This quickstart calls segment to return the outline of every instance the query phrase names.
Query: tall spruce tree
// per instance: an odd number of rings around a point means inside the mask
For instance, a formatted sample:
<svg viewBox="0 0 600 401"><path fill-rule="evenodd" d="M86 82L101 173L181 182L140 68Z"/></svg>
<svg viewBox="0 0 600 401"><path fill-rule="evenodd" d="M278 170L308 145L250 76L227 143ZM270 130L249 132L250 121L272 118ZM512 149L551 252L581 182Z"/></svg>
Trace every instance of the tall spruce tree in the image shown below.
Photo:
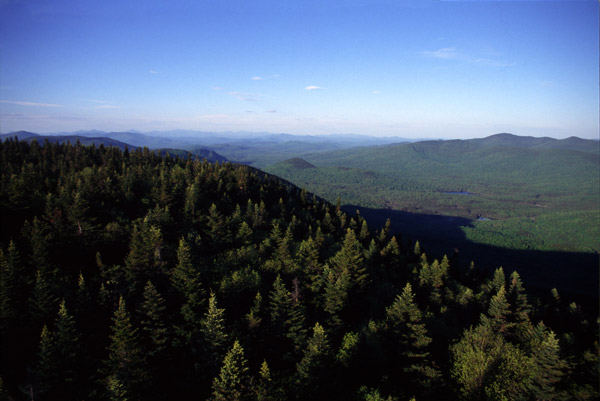
<svg viewBox="0 0 600 401"><path fill-rule="evenodd" d="M126 309L125 301L121 297L113 317L113 325L111 328L110 343L107 349L109 354L104 362L104 374L107 393L110 397L115 397L115 390L125 398L130 399L139 397L145 389L149 376L146 366L145 355L140 342L137 329L133 325L129 314Z"/></svg>
<svg viewBox="0 0 600 401"><path fill-rule="evenodd" d="M331 361L331 351L328 338L322 326L317 322L313 328L313 335L308 341L302 358L297 365L297 382L303 398L313 398L315 394L322 396L323 387L328 384L328 372Z"/></svg>
<svg viewBox="0 0 600 401"><path fill-rule="evenodd" d="M438 380L439 372L431 365L429 346L432 340L428 335L425 325L422 321L422 314L415 302L411 284L407 283L404 288L401 295L398 295L392 305L386 309L385 325L388 331L388 343L393 354L398 360L393 363L401 369L401 377L407 377L414 383L413 391L418 389L422 391L432 386Z"/></svg>
<svg viewBox="0 0 600 401"><path fill-rule="evenodd" d="M215 293L211 293L208 303L208 308L200 323L200 330L203 353L203 363L208 371L207 374L214 375L225 353L229 338L228 332L226 331L224 314L225 310L217 307L217 301Z"/></svg>
<svg viewBox="0 0 600 401"><path fill-rule="evenodd" d="M351 288L363 289L368 282L368 275L366 271L366 268L363 263L364 259L362 246L357 239L353 230L347 228L345 237L341 248L330 261L331 267L338 273L345 273L349 275Z"/></svg>
<svg viewBox="0 0 600 401"><path fill-rule="evenodd" d="M167 326L167 321L165 300L149 280L144 289L144 299L141 307L142 315L141 325L143 336L145 340L148 357L153 358L162 354L165 352L169 338L169 332Z"/></svg>
<svg viewBox="0 0 600 401"><path fill-rule="evenodd" d="M242 346L236 340L223 359L219 375L214 378L212 386L212 401L236 401L249 400L251 395L247 363Z"/></svg>

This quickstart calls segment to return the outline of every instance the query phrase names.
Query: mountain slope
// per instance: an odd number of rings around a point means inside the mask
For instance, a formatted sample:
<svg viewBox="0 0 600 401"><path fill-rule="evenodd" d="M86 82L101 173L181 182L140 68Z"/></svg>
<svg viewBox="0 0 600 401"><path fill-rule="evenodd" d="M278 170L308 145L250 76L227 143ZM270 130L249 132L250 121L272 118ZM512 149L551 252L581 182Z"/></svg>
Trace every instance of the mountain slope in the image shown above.
<svg viewBox="0 0 600 401"><path fill-rule="evenodd" d="M523 138L505 133L482 139L442 141L425 141L416 143L347 149L302 156L307 161L318 168L309 170L291 169L283 163L269 166L267 171L281 176L331 201L340 197L344 203L368 208L394 210L425 215L435 215L465 218L473 222L463 228L461 235L468 240L510 248L555 250L600 251L600 230L598 226L600 197L600 161L597 142L575 138L560 140L545 138ZM421 235L410 227L402 226L402 231L412 236Z"/></svg>

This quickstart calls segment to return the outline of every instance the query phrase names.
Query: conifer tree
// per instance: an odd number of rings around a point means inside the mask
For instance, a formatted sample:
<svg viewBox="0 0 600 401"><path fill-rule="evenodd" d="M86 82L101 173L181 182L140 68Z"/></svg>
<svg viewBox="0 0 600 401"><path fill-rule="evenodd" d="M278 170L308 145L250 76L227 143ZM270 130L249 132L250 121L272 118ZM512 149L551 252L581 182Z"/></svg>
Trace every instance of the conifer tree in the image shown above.
<svg viewBox="0 0 600 401"><path fill-rule="evenodd" d="M358 345L359 341L359 337L358 333L352 332L348 332L344 334L344 335L337 353L335 357L338 363L339 363L343 366L348 367L352 359L357 352Z"/></svg>
<svg viewBox="0 0 600 401"><path fill-rule="evenodd" d="M51 391L55 389L59 379L59 372L56 368L56 359L54 336L48 329L46 325L44 325L41 332L39 347L36 364L34 368L33 377L33 383L30 384L30 391L31 395L37 395L44 399Z"/></svg>
<svg viewBox="0 0 600 401"><path fill-rule="evenodd" d="M248 400L250 397L249 380L247 363L242 346L236 340L231 348L224 357L219 375L215 377L212 386L213 401L237 401Z"/></svg>
<svg viewBox="0 0 600 401"><path fill-rule="evenodd" d="M495 270L493 277L490 283L489 284L490 293L492 294L496 294L499 292L501 287L506 287L506 277L504 271L502 267L499 267L499 268Z"/></svg>
<svg viewBox="0 0 600 401"><path fill-rule="evenodd" d="M200 328L200 323L202 319L202 311L204 303L204 294L201 284L199 274L192 264L192 262L189 245L181 238L177 252L177 264L171 273L171 282L173 287L181 298L183 303L180 310L183 320L180 324L176 326L175 330L179 338L178 341L186 345L191 347L192 353L197 354L200 352L199 346Z"/></svg>
<svg viewBox="0 0 600 401"><path fill-rule="evenodd" d="M262 303L262 295L258 291L254 299L253 304L248 314L246 314L246 319L248 323L249 330L255 330L261 325L262 321L261 313Z"/></svg>
<svg viewBox="0 0 600 401"><path fill-rule="evenodd" d="M496 399L516 400L527 399L528 391L531 381L531 360L510 343L506 343L501 335L494 332L490 326L484 325L479 326L465 330L462 339L450 348L453 361L451 373L458 385L460 398L467 400Z"/></svg>
<svg viewBox="0 0 600 401"><path fill-rule="evenodd" d="M338 273L347 273L350 279L350 285L359 289L361 289L365 287L368 281L368 275L365 267L363 263L364 259L362 252L362 247L356 238L354 231L348 228L341 248L331 260L331 267Z"/></svg>
<svg viewBox="0 0 600 401"><path fill-rule="evenodd" d="M534 373L532 385L531 384L532 394L536 400L556 400L563 399L564 396L557 387L568 371L568 364L560 356L560 347L553 331L548 329L540 322L536 327L531 339L532 359L534 363Z"/></svg>
<svg viewBox="0 0 600 401"><path fill-rule="evenodd" d="M286 399L282 390L278 385L272 375L266 360L264 360L260 368L256 384L254 388L255 397L257 401L276 401L280 400L282 401Z"/></svg>
<svg viewBox="0 0 600 401"><path fill-rule="evenodd" d="M6 252L0 248L0 321L1 319L0 327L7 322L7 319L15 319L25 311L25 302L22 301L26 290L27 277L22 265L21 258L14 242L11 240Z"/></svg>
<svg viewBox="0 0 600 401"><path fill-rule="evenodd" d="M224 314L225 310L217 307L216 294L210 293L208 308L200 323L200 332L202 344L204 363L208 369L208 373L214 375L225 353L229 337L225 327L225 321Z"/></svg>
<svg viewBox="0 0 600 401"><path fill-rule="evenodd" d="M347 272L341 272L337 273L328 267L326 267L323 274L325 283L325 288L322 301L323 309L328 314L327 325L328 327L335 331L343 325L341 313L346 305L348 294L348 289L350 286L350 278Z"/></svg>
<svg viewBox="0 0 600 401"><path fill-rule="evenodd" d="M37 322L41 322L48 319L55 309L57 303L57 299L53 293L47 278L45 274L39 269L36 273L36 277L32 294L29 299L29 309L32 319Z"/></svg>
<svg viewBox="0 0 600 401"><path fill-rule="evenodd" d="M69 394L73 395L77 393L77 384L78 370L81 366L79 359L81 355L80 334L76 327L75 319L68 313L64 299L60 305L58 315L55 322L55 333L54 337L55 357L56 359L55 364L56 368L65 384L65 394Z"/></svg>
<svg viewBox="0 0 600 401"><path fill-rule="evenodd" d="M321 394L322 386L327 383L327 379L326 375L330 362L331 350L327 336L322 326L317 322L313 328L313 336L309 339L301 361L297 365L297 381L301 389L304 389L303 394L308 398L312 394Z"/></svg>
<svg viewBox="0 0 600 401"><path fill-rule="evenodd" d="M277 337L286 337L292 345L291 352L298 353L303 345L306 333L304 325L304 312L303 307L299 299L294 300L291 293L287 290L280 276L278 275L273 285L273 289L270 294L269 301L270 321L272 333ZM283 344L279 344L287 351L286 357L290 357L289 348Z"/></svg>
<svg viewBox="0 0 600 401"><path fill-rule="evenodd" d="M386 325L392 337L391 349L401 358L400 366L405 374L409 374L412 381L422 389L432 385L440 374L431 365L428 347L432 340L427 334L427 329L422 321L422 314L415 303L411 285L407 283L401 294L397 296L393 304L386 309Z"/></svg>
<svg viewBox="0 0 600 401"><path fill-rule="evenodd" d="M166 309L165 301L150 281L148 281L144 289L144 299L141 307L142 313L142 318L141 322L142 332L148 346L146 347L148 357L152 358L165 352L169 337L167 326Z"/></svg>
<svg viewBox="0 0 600 401"><path fill-rule="evenodd" d="M363 219L362 222L360 231L359 236L359 240L364 242L365 241L369 238L370 238L370 234L368 226L366 220Z"/></svg>
<svg viewBox="0 0 600 401"><path fill-rule="evenodd" d="M422 252L419 241L416 241L414 246L413 253L415 256L420 257L422 253Z"/></svg>
<svg viewBox="0 0 600 401"><path fill-rule="evenodd" d="M145 356L139 340L138 334L131 321L130 316L126 309L125 302L121 296L113 318L112 334L110 336L110 343L108 347L108 356L104 363L105 383L108 393L114 393L115 389L126 398L131 398L139 396L142 392L148 379L148 374L145 364Z"/></svg>
<svg viewBox="0 0 600 401"><path fill-rule="evenodd" d="M150 225L145 218L144 220L135 224L131 235L130 246L130 250L125 260L125 265L129 276L129 280L133 283L135 288L141 292L147 280L158 278L163 272L164 263L162 259L162 254L163 240L160 228Z"/></svg>
<svg viewBox="0 0 600 401"><path fill-rule="evenodd" d="M75 314L80 319L91 309L92 305L92 300L85 280L81 272L79 275L77 289L75 295L75 308L76 312Z"/></svg>
<svg viewBox="0 0 600 401"><path fill-rule="evenodd" d="M523 343L525 342L532 327L529 315L532 306L529 303L519 275L515 270L511 275L509 289L507 295L507 300L510 304L510 319L514 324L515 337L519 342Z"/></svg>
<svg viewBox="0 0 600 401"><path fill-rule="evenodd" d="M487 315L482 315L481 320L482 324L488 326L496 332L506 336L515 324L510 322L509 317L511 314L510 305L506 299L506 294L504 286L501 286L497 294L492 297L489 304Z"/></svg>

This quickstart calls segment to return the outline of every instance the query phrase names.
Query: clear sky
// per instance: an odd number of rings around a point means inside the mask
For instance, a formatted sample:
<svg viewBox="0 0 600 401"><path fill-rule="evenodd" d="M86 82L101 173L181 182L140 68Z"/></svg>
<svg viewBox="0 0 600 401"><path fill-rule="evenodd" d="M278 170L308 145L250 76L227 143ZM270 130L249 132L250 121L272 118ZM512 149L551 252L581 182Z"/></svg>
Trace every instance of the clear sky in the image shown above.
<svg viewBox="0 0 600 401"><path fill-rule="evenodd" d="M66 0L0 0L0 132L27 130L40 133L89 129L142 131L184 129L211 131L256 131L301 134L353 133L386 136L454 138L482 137L501 132L535 136L599 138L599 0L563 1L384 1L242 0L238 1Z"/></svg>

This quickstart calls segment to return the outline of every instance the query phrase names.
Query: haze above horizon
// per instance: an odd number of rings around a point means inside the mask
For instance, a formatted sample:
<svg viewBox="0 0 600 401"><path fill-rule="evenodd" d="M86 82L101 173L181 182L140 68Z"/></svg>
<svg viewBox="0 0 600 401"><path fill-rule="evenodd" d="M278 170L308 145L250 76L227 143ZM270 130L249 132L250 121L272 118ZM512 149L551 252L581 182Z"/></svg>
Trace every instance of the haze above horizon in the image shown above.
<svg viewBox="0 0 600 401"><path fill-rule="evenodd" d="M407 137L474 138L507 131L519 135L599 139L598 56L599 4L596 0L568 1L379 1L352 0L336 5L311 0L293 4L277 1L177 1L109 2L64 0L60 2L0 0L0 132L24 130L42 133L96 129L108 131L164 131L171 130L280 132L311 135L341 133Z"/></svg>

